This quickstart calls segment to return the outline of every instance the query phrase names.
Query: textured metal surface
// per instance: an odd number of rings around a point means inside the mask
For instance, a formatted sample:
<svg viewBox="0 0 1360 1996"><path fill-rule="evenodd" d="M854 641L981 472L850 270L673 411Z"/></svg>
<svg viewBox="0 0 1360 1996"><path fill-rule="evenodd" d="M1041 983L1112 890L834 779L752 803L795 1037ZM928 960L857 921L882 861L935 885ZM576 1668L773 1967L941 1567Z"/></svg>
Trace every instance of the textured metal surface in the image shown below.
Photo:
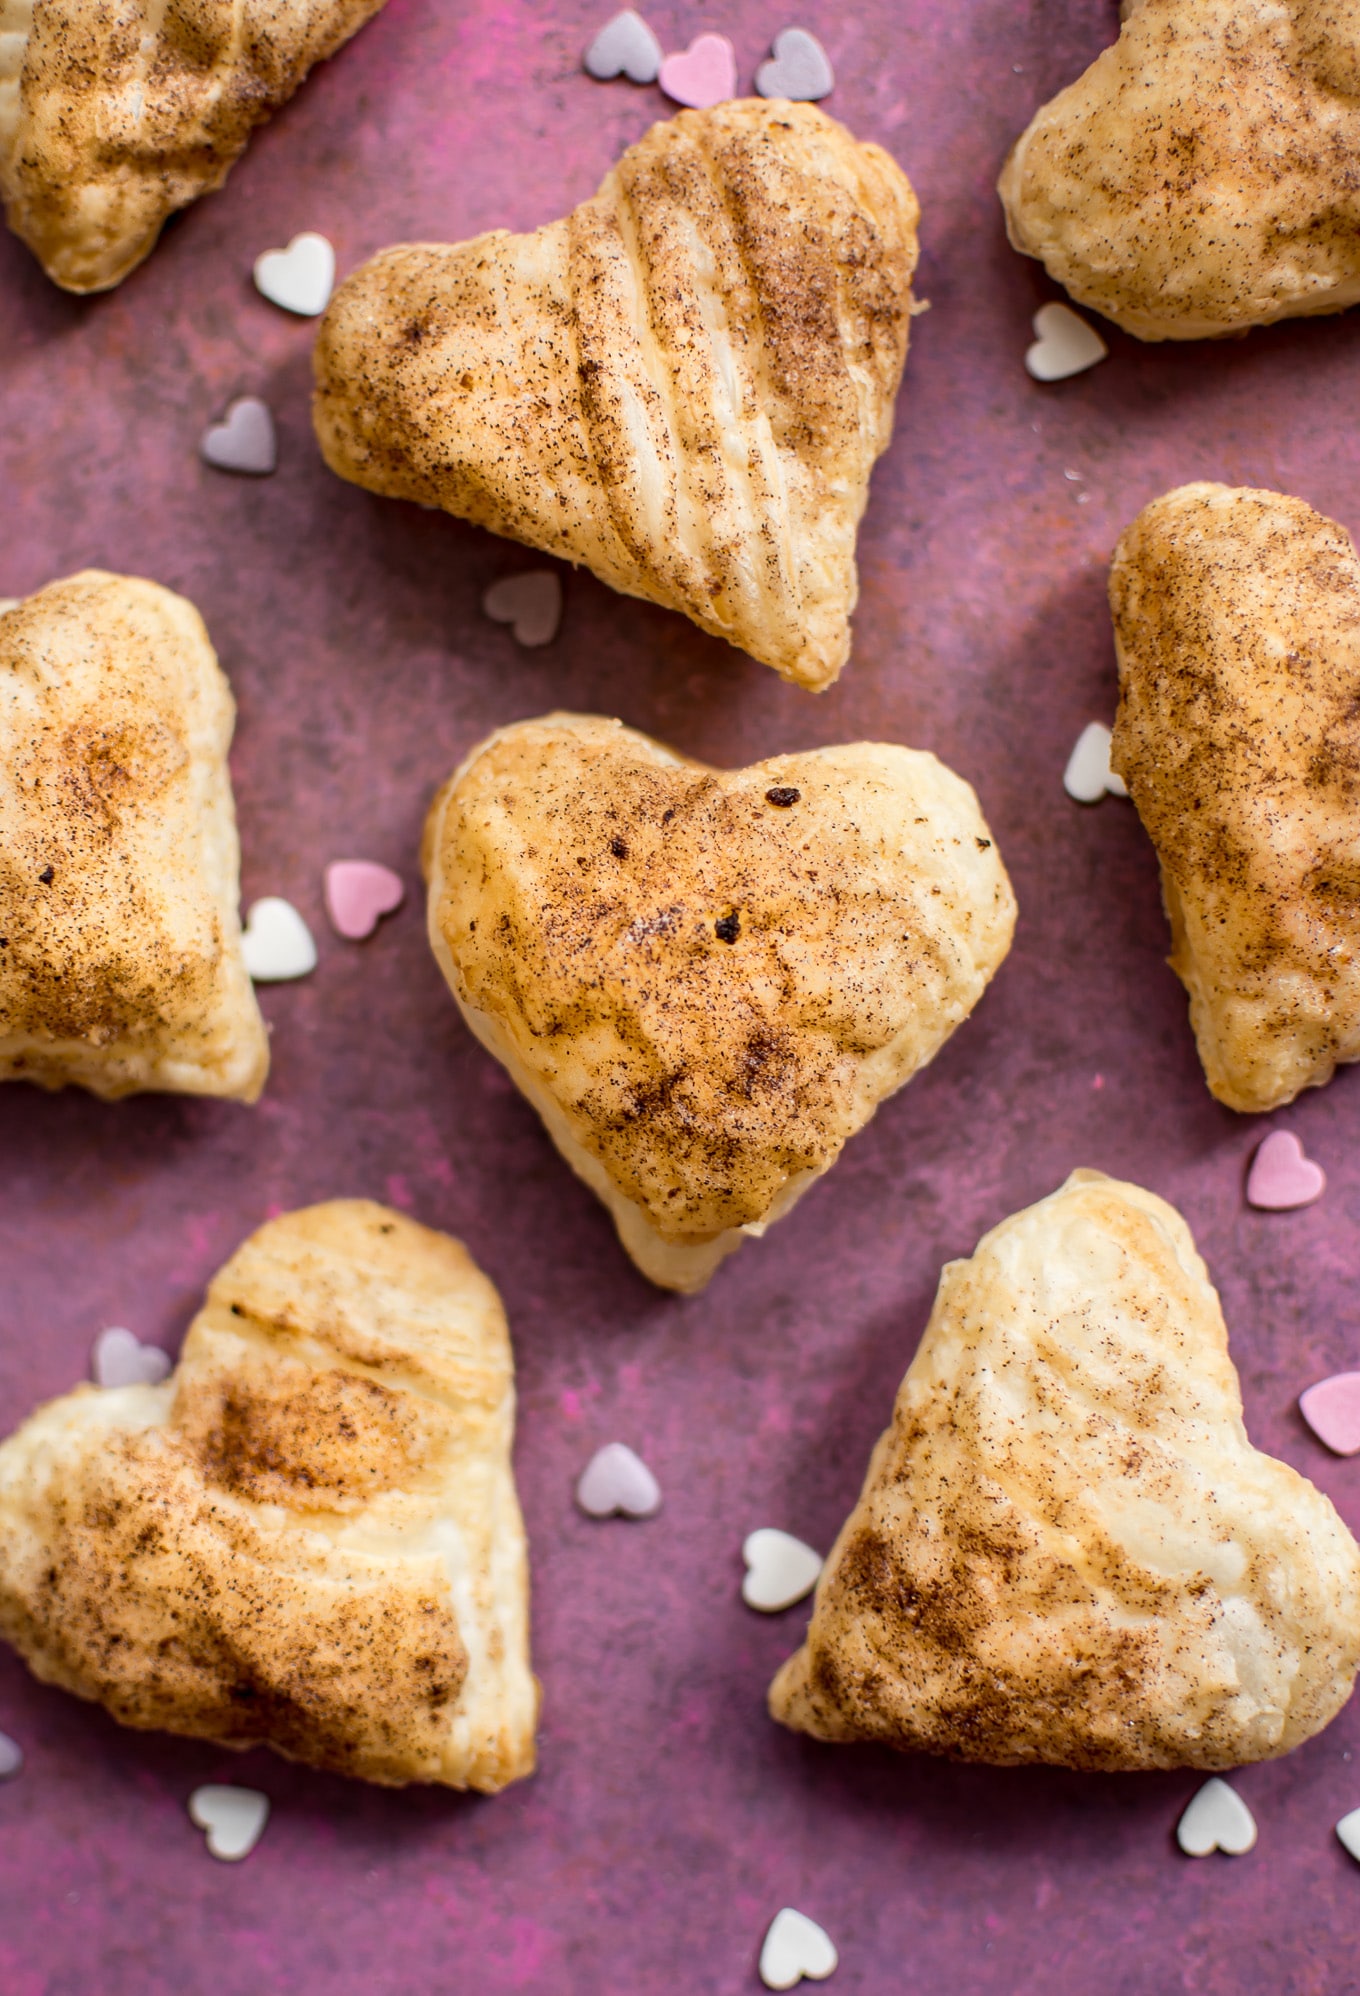
<svg viewBox="0 0 1360 1996"><path fill-rule="evenodd" d="M1360 318L1296 325L1220 346L1143 350L1114 333L1104 367L1045 390L1021 366L1043 274L1008 251L991 183L1010 137L1114 32L1106 0L903 0L649 12L669 49L705 26L733 34L745 78L793 18L822 35L840 78L828 107L907 165L924 204L924 296L897 426L863 532L855 657L837 690L817 701L667 615L569 575L560 638L529 654L479 614L480 591L526 556L469 528L346 488L320 466L306 418L310 332L250 289L252 257L304 228L329 234L344 270L387 241L537 225L577 201L664 106L656 92L585 79L578 55L612 0L395 0L254 144L224 191L188 213L122 291L88 304L57 294L9 237L0 242L0 596L96 561L184 589L202 608L241 705L234 765L247 897L281 892L306 912L322 948L313 979L264 992L276 1065L258 1110L146 1098L115 1106L9 1086L0 1095L0 1425L82 1376L96 1330L120 1322L173 1348L211 1272L265 1214L331 1193L373 1193L463 1237L505 1292L520 1364L519 1472L533 1548L535 1659L545 1687L541 1774L495 1801L381 1791L118 1728L0 1658L0 1723L28 1752L23 1777L0 1791L0 1984L9 1996L375 1996L375 1992L725 1992L749 1989L764 1923L787 1901L822 1921L842 1950L837 1992L1325 1992L1351 1987L1360 1877L1331 1828L1360 1798L1354 1714L1285 1762L1239 1776L1262 1832L1251 1857L1186 1862L1171 1835L1194 1776L1115 1779L975 1770L802 1743L766 1722L762 1696L803 1615L758 1619L739 1603L741 1537L768 1522L826 1546L851 1500L925 1318L940 1264L1080 1162L1136 1177L1183 1207L1222 1287L1254 1437L1313 1475L1360 1524L1360 1464L1328 1459L1294 1411L1303 1385L1360 1357L1352 1290L1360 1082L1348 1075L1282 1117L1331 1173L1326 1199L1299 1214L1254 1215L1242 1203L1243 1164L1262 1129L1214 1106L1203 1087L1166 950L1153 859L1128 805L1073 806L1059 778L1081 724L1114 706L1102 571L1119 528L1155 492L1195 475L1278 486L1360 525L1353 418ZM1022 908L1017 947L977 1016L765 1244L745 1248L698 1301L667 1299L631 1273L602 1211L556 1159L531 1112L459 1026L422 938L413 855L427 795L480 733L556 703L610 712L719 763L868 735L932 747L978 784ZM572 1479L600 1441L633 1443L662 1478L666 1508L648 1524L590 1524L570 1506ZM324 863L358 855L402 870L408 904L362 946L331 936L320 906ZM244 1778L274 1798L270 1828L247 1864L215 1865L183 1806L197 1782ZM239 393L265 394L280 424L278 476L249 483L200 466L197 435Z"/></svg>

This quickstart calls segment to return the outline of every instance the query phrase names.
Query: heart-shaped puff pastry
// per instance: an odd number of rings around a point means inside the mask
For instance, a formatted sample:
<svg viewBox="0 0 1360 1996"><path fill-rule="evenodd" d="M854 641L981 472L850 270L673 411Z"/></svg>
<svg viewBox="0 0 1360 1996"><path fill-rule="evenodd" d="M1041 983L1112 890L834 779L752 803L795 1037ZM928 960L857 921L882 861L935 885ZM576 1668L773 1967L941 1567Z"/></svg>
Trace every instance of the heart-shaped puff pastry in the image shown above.
<svg viewBox="0 0 1360 1996"><path fill-rule="evenodd" d="M1006 160L999 187L1013 247L1039 259L1070 295L1144 340L1202 339L1293 316L1337 312L1360 300L1360 189L1352 165L1360 148L1360 0L1132 0L1120 38L1073 84L1039 111Z"/></svg>
<svg viewBox="0 0 1360 1996"><path fill-rule="evenodd" d="M291 1759L392 1786L417 1781L494 1791L533 1769L537 1692L528 1664L526 1547L510 1464L514 1404L512 1355L500 1297L460 1244L372 1201L340 1200L291 1213L259 1229L216 1276L167 1381L105 1390L84 1386L42 1407L0 1447L0 1629L41 1679L104 1705L120 1723L212 1739L233 1748L265 1743Z"/></svg>
<svg viewBox="0 0 1360 1996"><path fill-rule="evenodd" d="M1082 1769L1224 1768L1284 1753L1323 1728L1348 1700L1360 1657L1360 1551L1328 1500L1297 1473L1249 1445L1219 1301L1182 1217L1149 1191L1080 1170L1055 1194L995 1227L969 1259L946 1266L929 1323L854 1508L819 1581L807 1641L774 1679L769 1708L781 1722L825 1740L864 1740L994 1764L1041 1762Z"/></svg>
<svg viewBox="0 0 1360 1996"><path fill-rule="evenodd" d="M384 4L384 0L175 0L11 0L0 0L0 187L10 228L30 247L54 282L77 294L105 290L121 282L150 252L171 213L221 185L252 132L295 92L312 66L335 51Z"/></svg>
<svg viewBox="0 0 1360 1996"><path fill-rule="evenodd" d="M110 1099L144 1089L256 1099L268 1073L268 1042L242 952L238 907L239 852L227 761L235 706L198 612L185 599L146 581L86 570L0 612L0 1079L28 1079L53 1089L74 1081Z"/></svg>
<svg viewBox="0 0 1360 1996"><path fill-rule="evenodd" d="M849 656L849 617L856 599L855 541L873 463L888 441L907 344L919 208L896 163L810 105L753 100L727 103L660 123L623 156L591 200L531 236L496 231L459 245L412 244L387 249L350 278L332 299L316 347L315 425L328 463L343 476L378 492L432 505L591 569L615 589L671 607L807 688L823 689Z"/></svg>
<svg viewBox="0 0 1360 1996"><path fill-rule="evenodd" d="M610 1209L627 1252L655 1283L684 1291L701 1289L724 1256L786 1212L883 1101L925 1064L971 1011L1008 950L1016 913L1010 885L971 788L928 753L864 743L778 757L736 772L717 772L607 718L556 714L499 730L475 750L434 801L425 840L431 944L467 1022L535 1105L563 1156Z"/></svg>
<svg viewBox="0 0 1360 1996"><path fill-rule="evenodd" d="M1360 1059L1360 562L1345 530L1297 499L1271 492L1198 483L1168 493L1145 508L1120 539L1109 576L1121 699L1110 754L1157 849L1173 941L1172 966L1189 992L1191 1020L1210 1089L1228 1107L1267 1111L1330 1079L1338 1063Z"/></svg>

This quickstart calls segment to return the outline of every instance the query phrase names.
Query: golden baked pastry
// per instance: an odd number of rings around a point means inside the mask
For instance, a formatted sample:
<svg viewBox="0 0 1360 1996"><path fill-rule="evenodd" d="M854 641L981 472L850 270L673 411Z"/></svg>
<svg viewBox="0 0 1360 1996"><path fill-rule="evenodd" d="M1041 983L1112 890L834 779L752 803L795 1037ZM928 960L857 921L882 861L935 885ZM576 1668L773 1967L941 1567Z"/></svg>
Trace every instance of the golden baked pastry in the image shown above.
<svg viewBox="0 0 1360 1996"><path fill-rule="evenodd" d="M157 0L0 0L0 187L10 228L31 248L53 281L76 294L116 286L150 253L165 222L174 211L221 185L254 130L296 91L312 65L335 52L385 0L181 0L172 8Z"/></svg>
<svg viewBox="0 0 1360 1996"><path fill-rule="evenodd" d="M256 1100L268 1070L268 1042L242 952L238 911L239 850L227 763L235 706L199 614L187 600L152 583L90 570L49 586L0 612L0 1061L0 1079L27 1079L53 1089L74 1081L109 1099L148 1089Z"/></svg>
<svg viewBox="0 0 1360 1996"><path fill-rule="evenodd" d="M1249 1445L1219 1302L1184 1220L1157 1196L1094 1172L1076 1171L1057 1193L992 1229L969 1260L947 1265L921 1346L899 1390L892 1425L876 1446L861 1496L823 1569L806 1643L775 1677L769 1709L783 1724L825 1740L862 1740L993 1764L1046 1763L1081 1769L1224 1768L1285 1753L1324 1727L1348 1700L1360 1658L1360 1551L1328 1500L1296 1472Z"/></svg>
<svg viewBox="0 0 1360 1996"><path fill-rule="evenodd" d="M498 1293L459 1243L368 1200L338 1200L280 1217L251 1236L217 1275L187 1336L177 1369L163 1384L79 1389L44 1405L0 1447L0 1631L41 1679L103 1705L121 1724L211 1739L238 1749L264 1743L290 1759L392 1786L420 1780L492 1792L533 1770L537 1690L528 1665L526 1544L510 1464L514 1401L511 1345Z"/></svg>
<svg viewBox="0 0 1360 1996"><path fill-rule="evenodd" d="M1267 1111L1330 1079L1338 1063L1360 1059L1360 843L1356 815L1360 766L1360 564L1346 530L1299 500L1277 493L1198 482L1168 493L1145 508L1119 541L1111 570L1110 595L1120 672L1120 701L1111 754L1157 850L1173 940L1172 965L1189 992L1191 1021L1209 1086L1218 1099L1240 1111Z"/></svg>
<svg viewBox="0 0 1360 1996"><path fill-rule="evenodd" d="M476 748L434 801L424 837L431 944L466 1021L538 1110L558 1150L610 1209L626 1250L653 1282L686 1292L701 1289L726 1254L785 1214L882 1102L929 1060L973 1008L1008 950L1016 912L1009 882L971 787L925 752L865 743L777 757L736 772L715 771L607 718L558 713L499 730Z"/></svg>
<svg viewBox="0 0 1360 1996"><path fill-rule="evenodd" d="M1006 160L999 187L1013 247L1038 259L1071 296L1143 340L1203 339L1294 316L1337 312L1360 300L1360 187L1352 166L1360 146L1360 0L1132 0L1119 38L1081 77L1039 111Z"/></svg>
<svg viewBox="0 0 1360 1996"><path fill-rule="evenodd" d="M658 124L622 157L593 198L531 236L495 231L459 245L415 244L388 248L352 276L333 297L316 346L315 424L328 464L341 475L377 492L432 505L590 569L613 588L678 610L800 685L819 690L834 681L849 653L849 617L856 599L855 541L874 461L887 444L907 345L919 208L896 163L809 104L734 101Z"/></svg>

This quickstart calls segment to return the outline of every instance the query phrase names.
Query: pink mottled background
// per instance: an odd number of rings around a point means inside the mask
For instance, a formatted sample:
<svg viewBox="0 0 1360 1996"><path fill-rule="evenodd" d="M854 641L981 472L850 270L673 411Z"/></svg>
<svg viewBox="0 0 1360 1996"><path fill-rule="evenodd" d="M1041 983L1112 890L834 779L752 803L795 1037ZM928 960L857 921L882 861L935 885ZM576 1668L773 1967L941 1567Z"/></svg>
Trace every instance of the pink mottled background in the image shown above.
<svg viewBox="0 0 1360 1996"><path fill-rule="evenodd" d="M588 81L578 56L614 0L397 0L258 137L224 192L191 209L120 292L85 304L57 293L12 238L0 242L0 596L96 562L183 589L201 606L241 704L234 768L248 897L281 892L304 910L321 943L316 976L265 992L276 1065L257 1110L146 1097L116 1106L9 1086L0 1100L0 1427L83 1375L94 1332L117 1321L173 1349L211 1272L268 1211L339 1193L373 1193L461 1235L504 1290L520 1360L518 1469L533 1547L535 1659L545 1687L540 1775L496 1800L381 1790L119 1728L0 1658L0 1722L28 1752L24 1776L0 1791L0 1985L8 1996L329 1996L750 1990L764 1924L786 1902L821 1920L841 1948L838 1992L1331 1992L1354 1987L1360 1877L1331 1828L1360 1798L1353 1713L1287 1760L1240 1775L1261 1832L1249 1858L1183 1861L1171 1833L1196 1777L1101 1778L972 1769L803 1743L766 1722L762 1696L804 1613L761 1620L739 1603L741 1537L766 1522L830 1543L923 1325L941 1262L1083 1163L1136 1177L1183 1207L1222 1287L1254 1437L1316 1478L1360 1525L1360 1465L1329 1459L1295 1412L1301 1387L1360 1358L1353 1290L1360 1082L1349 1074L1283 1116L1331 1174L1326 1200L1292 1216L1247 1211L1242 1169L1261 1128L1213 1105L1203 1086L1166 950L1153 858L1128 805L1073 806L1059 776L1079 727L1114 707L1102 573L1118 529L1160 489L1197 475L1278 486L1360 523L1355 417L1360 317L1284 327L1227 344L1145 350L1115 334L1107 365L1048 389L1023 372L1030 315L1052 287L1006 247L992 181L1011 137L1116 31L1114 0L746 0L648 9L668 48L707 26L731 33L747 80L777 30L798 20L823 37L840 79L829 108L904 162L923 200L923 296L897 427L863 530L855 659L836 690L816 701L671 616L569 575L560 639L527 654L477 608L488 580L526 565L523 552L464 526L342 486L319 463L306 413L311 331L253 293L252 258L307 227L331 236L344 271L390 240L534 226L571 206L665 107L657 92ZM975 781L1016 883L1022 913L1016 949L974 1019L764 1246L748 1246L697 1301L648 1288L499 1071L460 1028L421 936L414 849L427 794L484 730L560 702L607 711L723 764L867 734L931 747ZM638 1446L664 1483L665 1511L647 1525L589 1524L571 1506L572 1479L600 1441ZM402 869L412 899L366 946L331 936L319 900L326 860L359 854ZM194 1784L225 1777L266 1788L275 1812L259 1850L239 1868L211 1862L183 1807ZM265 394L280 422L280 471L261 483L211 473L196 458L199 431L241 392Z"/></svg>

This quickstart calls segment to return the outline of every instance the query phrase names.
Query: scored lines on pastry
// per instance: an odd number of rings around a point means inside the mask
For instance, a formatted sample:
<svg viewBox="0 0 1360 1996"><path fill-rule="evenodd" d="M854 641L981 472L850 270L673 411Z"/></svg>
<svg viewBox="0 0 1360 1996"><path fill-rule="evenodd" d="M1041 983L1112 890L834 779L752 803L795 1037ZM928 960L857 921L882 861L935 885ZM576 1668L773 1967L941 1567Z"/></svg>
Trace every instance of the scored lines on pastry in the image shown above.
<svg viewBox="0 0 1360 1996"><path fill-rule="evenodd" d="M563 594L560 576L553 570L531 570L503 577L489 585L482 597L483 612L491 621L510 625L515 640L522 648L538 648L551 642L557 634L562 616Z"/></svg>
<svg viewBox="0 0 1360 1996"><path fill-rule="evenodd" d="M206 1846L211 1856L226 1862L241 1861L255 1848L266 1826L270 1811L270 1799L260 1791L224 1784L207 1784L195 1789L187 1801L188 1812L195 1825L206 1833Z"/></svg>
<svg viewBox="0 0 1360 1996"><path fill-rule="evenodd" d="M1300 1139L1291 1131L1275 1130L1266 1137L1256 1150L1246 1181L1246 1201L1256 1209L1276 1211L1293 1210L1313 1203L1321 1197L1326 1187L1326 1174L1321 1166L1306 1156Z"/></svg>
<svg viewBox="0 0 1360 1996"><path fill-rule="evenodd" d="M301 317L317 317L327 308L334 285L335 271L335 252L329 240L319 233L308 231L294 236L286 248L266 251L256 258L253 267L254 284L261 295L288 312Z"/></svg>
<svg viewBox="0 0 1360 1996"><path fill-rule="evenodd" d="M347 860L331 862L326 868L323 885L323 898L327 914L337 933L348 940L364 940L374 933L381 918L396 911L403 902L405 890L401 876L378 862Z"/></svg>
<svg viewBox="0 0 1360 1996"><path fill-rule="evenodd" d="M650 1518L660 1509L662 1498L659 1483L644 1461L628 1445L612 1441L600 1448L590 1460L577 1482L575 1496L579 1508L592 1518L604 1518L616 1515L634 1519Z"/></svg>
<svg viewBox="0 0 1360 1996"><path fill-rule="evenodd" d="M778 1613L804 1599L815 1586L823 1565L823 1557L801 1540L777 1528L764 1527L751 1531L743 1542L742 1553L746 1568L741 1591L745 1604L764 1613Z"/></svg>
<svg viewBox="0 0 1360 1996"><path fill-rule="evenodd" d="M776 1915L766 1933L759 1957L759 1974L766 1988L779 1991L791 1990L802 1980L819 1981L827 1979L838 1967L838 1953L829 1936L820 1925L797 1909L785 1906Z"/></svg>
<svg viewBox="0 0 1360 1996"><path fill-rule="evenodd" d="M661 62L658 77L661 90L676 102L693 109L709 109L736 96L738 80L734 48L727 36L706 31L697 36L685 50L666 55Z"/></svg>
<svg viewBox="0 0 1360 1996"><path fill-rule="evenodd" d="M267 896L251 904L242 933L242 950L249 975L255 983L287 981L307 976L317 965L316 943L305 921L293 905L281 897Z"/></svg>
<svg viewBox="0 0 1360 1996"><path fill-rule="evenodd" d="M824 48L814 35L802 28L792 27L782 31L774 38L772 56L759 66L755 79L755 90L761 97L796 101L817 101L829 95L835 84L834 70Z"/></svg>
<svg viewBox="0 0 1360 1996"><path fill-rule="evenodd" d="M1097 331L1067 305L1051 300L1034 314L1032 327L1035 338L1026 351L1025 366L1032 378L1043 383L1057 382L1087 371L1108 356L1108 347Z"/></svg>
<svg viewBox="0 0 1360 1996"><path fill-rule="evenodd" d="M201 458L213 468L253 476L268 476L277 469L277 440L272 414L267 404L256 396L237 398L230 404L223 420L210 426L202 435L199 447Z"/></svg>
<svg viewBox="0 0 1360 1996"><path fill-rule="evenodd" d="M1198 1791L1179 1819L1176 1832L1177 1843L1184 1854L1193 1857L1207 1856L1216 1851L1232 1856L1244 1855L1254 1847L1257 1839L1257 1827L1250 1809L1234 1788L1218 1777L1212 1777Z"/></svg>
<svg viewBox="0 0 1360 1996"><path fill-rule="evenodd" d="M663 120L622 154L590 200L531 234L387 247L338 286L317 336L314 426L330 469L368 489L438 507L544 553L585 566L616 591L673 609L809 690L827 686L847 663L856 586L854 549L873 463L887 443L910 330L919 207L908 179L880 148L863 145L818 106L745 99ZM742 254L740 240L781 241L796 233L800 295L841 299L836 314L799 316L802 361L791 375L780 355L789 300L786 259ZM590 466L563 504L558 471L584 448ZM659 264L640 254L640 241L672 245ZM739 322L749 333L735 343L719 329Z"/></svg>

